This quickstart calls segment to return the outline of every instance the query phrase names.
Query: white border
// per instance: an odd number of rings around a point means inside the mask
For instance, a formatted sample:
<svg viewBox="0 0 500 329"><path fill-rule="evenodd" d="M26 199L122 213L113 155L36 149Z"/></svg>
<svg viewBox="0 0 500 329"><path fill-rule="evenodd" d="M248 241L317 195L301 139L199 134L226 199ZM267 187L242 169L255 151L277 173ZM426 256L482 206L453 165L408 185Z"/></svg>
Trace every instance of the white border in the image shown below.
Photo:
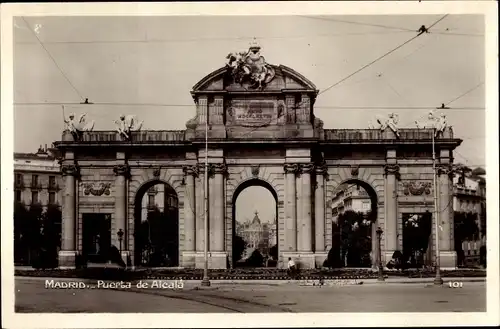
<svg viewBox="0 0 500 329"><path fill-rule="evenodd" d="M421 2L398 1L372 2L308 2L168 3L89 3L1 4L1 11L1 156L2 244L2 317L4 327L13 328L49 327L56 328L98 328L161 327L166 323L180 327L233 326L292 326L392 326L412 325L416 326L487 325L499 325L499 280L498 161L498 22L496 1L455 1L431 2L425 0ZM355 315L344 313L326 313L276 314L265 316L246 314L224 314L224 318L215 314L121 314L117 316L110 314L76 314L66 315L38 314L23 315L13 313L14 302L12 221L13 185L13 61L12 44L13 16L94 16L227 15L333 15L454 14L484 14L486 22L486 110L487 145L486 149L488 234L488 266L487 313L360 313Z"/></svg>

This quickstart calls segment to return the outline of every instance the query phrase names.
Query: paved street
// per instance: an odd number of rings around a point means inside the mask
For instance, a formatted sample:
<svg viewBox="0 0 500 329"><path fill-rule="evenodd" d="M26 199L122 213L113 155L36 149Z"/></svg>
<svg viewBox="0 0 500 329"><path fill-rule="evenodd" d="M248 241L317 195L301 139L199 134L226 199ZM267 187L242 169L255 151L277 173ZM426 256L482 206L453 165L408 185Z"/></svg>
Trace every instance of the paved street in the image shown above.
<svg viewBox="0 0 500 329"><path fill-rule="evenodd" d="M146 289L128 288L119 290L109 289L63 289L45 288L45 280L38 278L16 278L16 312L110 312L114 313L141 312L184 312L327 312L480 312L486 309L486 282L464 282L463 288L433 287L423 283L410 284L394 283L315 287L290 284L273 285L257 284L214 284L210 289L195 289L199 282L187 282L182 289L170 289L150 288Z"/></svg>

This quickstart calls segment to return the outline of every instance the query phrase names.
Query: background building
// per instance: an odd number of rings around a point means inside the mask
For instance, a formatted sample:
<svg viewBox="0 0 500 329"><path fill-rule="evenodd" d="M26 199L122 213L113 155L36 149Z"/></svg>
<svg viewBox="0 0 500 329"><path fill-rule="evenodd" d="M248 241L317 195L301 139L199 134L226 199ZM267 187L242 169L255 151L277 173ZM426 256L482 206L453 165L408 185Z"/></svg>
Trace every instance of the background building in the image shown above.
<svg viewBox="0 0 500 329"><path fill-rule="evenodd" d="M35 259L34 250L40 249L39 244L44 243L44 236L54 241L50 244L57 248L61 245L61 222L60 211L62 204L62 180L58 158L58 154L56 150L41 146L36 153L14 153L14 200L15 204L14 221L15 264L20 265L32 265ZM57 259L57 252L53 255Z"/></svg>
<svg viewBox="0 0 500 329"><path fill-rule="evenodd" d="M368 213L371 208L371 203L370 198L368 194L363 188L358 185L354 184L349 184L340 187L338 191L332 200L332 220L337 223L338 216L343 213L350 210L357 212Z"/></svg>
<svg viewBox="0 0 500 329"><path fill-rule="evenodd" d="M270 248L277 244L276 223L262 223L256 211L252 221L248 220L242 223L236 223L236 234L242 237L247 243L247 247L241 258L248 258L254 250L258 249L262 255L269 255Z"/></svg>
<svg viewBox="0 0 500 329"><path fill-rule="evenodd" d="M455 173L453 179L453 208L454 212L471 213L477 215L476 219L476 223L479 229L477 234L475 234L467 241L462 242L462 248L464 252L464 264L479 264L480 250L481 246L486 245L486 190L485 171L481 168L472 169L467 167L463 167Z"/></svg>

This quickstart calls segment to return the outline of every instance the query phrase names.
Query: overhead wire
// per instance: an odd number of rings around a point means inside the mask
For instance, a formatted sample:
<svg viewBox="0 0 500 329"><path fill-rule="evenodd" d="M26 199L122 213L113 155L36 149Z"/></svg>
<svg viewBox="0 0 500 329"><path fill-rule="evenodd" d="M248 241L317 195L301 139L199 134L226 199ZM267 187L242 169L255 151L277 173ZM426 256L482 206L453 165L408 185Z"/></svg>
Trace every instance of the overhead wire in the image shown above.
<svg viewBox="0 0 500 329"><path fill-rule="evenodd" d="M416 39L424 33L420 33L406 41L395 48L382 55L376 59L365 65L359 69L342 79L326 88L318 94L318 96L326 92L332 88L338 85L356 74L377 62L382 59L411 42ZM448 16L448 14L446 14L438 20L431 25L432 26L427 27L427 31L444 19L444 18Z"/></svg>
<svg viewBox="0 0 500 329"><path fill-rule="evenodd" d="M44 50L52 61L68 83L82 100L86 100L85 99L79 91L70 80L68 77L59 65L55 59L45 46L38 36L24 17L22 17L23 20L26 25L35 37L40 45Z"/></svg>

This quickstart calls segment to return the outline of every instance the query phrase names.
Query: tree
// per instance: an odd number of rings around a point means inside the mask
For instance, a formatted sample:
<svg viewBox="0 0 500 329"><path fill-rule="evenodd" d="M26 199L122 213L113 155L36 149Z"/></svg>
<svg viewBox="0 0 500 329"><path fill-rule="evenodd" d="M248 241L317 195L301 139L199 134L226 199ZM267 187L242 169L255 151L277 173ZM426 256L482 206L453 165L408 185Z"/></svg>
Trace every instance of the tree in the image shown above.
<svg viewBox="0 0 500 329"><path fill-rule="evenodd" d="M247 242L241 237L239 235L235 235L234 241L233 244L233 253L234 263L238 262L242 258L243 254L247 247Z"/></svg>
<svg viewBox="0 0 500 329"><path fill-rule="evenodd" d="M459 265L462 265L465 259L464 250L463 252L462 243L468 240L473 240L477 236L479 232L479 228L477 222L477 213L465 212L454 212L454 241L455 249L457 253L457 260Z"/></svg>
<svg viewBox="0 0 500 329"><path fill-rule="evenodd" d="M58 248L60 248L60 242L62 214L60 208L55 205L48 205L47 209L42 215L42 223L43 231L41 245L44 250L45 250L46 254L44 258L46 262L44 265L45 267L52 268L57 267Z"/></svg>
<svg viewBox="0 0 500 329"><path fill-rule="evenodd" d="M343 261L347 260L347 266L370 266L371 236L371 223L367 218L372 217L368 214L349 210L339 215L338 220L338 224L340 233L341 249L340 254Z"/></svg>
<svg viewBox="0 0 500 329"><path fill-rule="evenodd" d="M274 246L270 248L269 254L273 259L277 260L278 258L278 249L277 245L274 245Z"/></svg>
<svg viewBox="0 0 500 329"><path fill-rule="evenodd" d="M30 242L27 236L27 230L28 212L24 203L20 202L14 202L14 244L15 262L20 263L24 265L29 264L29 258L30 248L29 244Z"/></svg>

